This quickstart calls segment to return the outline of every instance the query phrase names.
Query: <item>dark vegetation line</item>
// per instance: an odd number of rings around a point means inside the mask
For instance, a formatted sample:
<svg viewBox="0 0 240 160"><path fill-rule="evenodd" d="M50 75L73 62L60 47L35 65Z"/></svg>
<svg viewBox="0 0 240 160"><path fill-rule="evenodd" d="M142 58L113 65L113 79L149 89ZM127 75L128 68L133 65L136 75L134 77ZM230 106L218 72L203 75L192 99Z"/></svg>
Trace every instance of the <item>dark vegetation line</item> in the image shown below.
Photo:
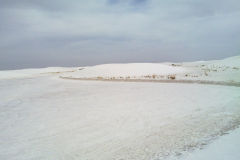
<svg viewBox="0 0 240 160"><path fill-rule="evenodd" d="M115 79L93 78L80 78L64 77L60 76L59 78L63 79L72 80L76 80L99 81L103 81L120 82L146 82L163 83L177 83L196 84L203 84L214 85L231 86L240 87L240 83L238 82L230 82L218 81L214 81L196 80L170 80L160 80L142 79Z"/></svg>

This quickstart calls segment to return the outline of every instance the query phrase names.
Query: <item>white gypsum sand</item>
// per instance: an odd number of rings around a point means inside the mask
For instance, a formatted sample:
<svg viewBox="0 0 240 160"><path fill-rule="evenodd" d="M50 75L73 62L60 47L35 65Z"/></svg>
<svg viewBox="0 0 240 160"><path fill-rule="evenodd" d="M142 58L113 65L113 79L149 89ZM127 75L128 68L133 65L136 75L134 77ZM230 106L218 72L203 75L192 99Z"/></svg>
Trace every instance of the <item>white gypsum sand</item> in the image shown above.
<svg viewBox="0 0 240 160"><path fill-rule="evenodd" d="M180 157L174 157L167 159L170 160L206 160L210 159L219 160L236 160L240 159L240 154L239 150L240 142L240 128L239 128L229 133L231 134L227 134L218 139L217 139L209 145L205 147L206 148L200 150L198 149L183 156L179 158Z"/></svg>
<svg viewBox="0 0 240 160"><path fill-rule="evenodd" d="M240 84L240 56L236 56L222 60L214 61L208 61L181 63L141 63L119 64L107 64L88 67L83 67L73 72L64 73L60 75L63 78L80 79L84 79L113 80L154 80L158 81L165 80L196 81L207 82L218 82L233 83Z"/></svg>
<svg viewBox="0 0 240 160"><path fill-rule="evenodd" d="M14 76L15 71L0 72L0 131L0 159L23 160L43 160L52 159L73 160L84 159L93 160L97 159L102 160L122 159L141 160L152 159L181 158L189 153L196 154L199 148L207 149L208 144L214 144L216 138L221 139L222 135L230 132L239 126L240 122L240 87L197 84L192 84L127 82L95 81L73 81L59 78L59 76L79 76L82 70L87 76L87 67L82 67L86 69L78 68L55 68L53 72L46 69L39 69L30 74L23 70L18 72L24 73L24 77L20 75ZM175 65L165 63L157 66L166 65L171 68L164 71L160 69L159 74L173 74ZM175 71L179 74L188 70L187 66L199 66L199 62L185 64L186 68ZM144 73L154 73L158 70L150 67L155 72L145 69ZM212 62L200 62L210 66L218 61ZM221 81L227 81L223 75ZM233 155L231 160L238 160ZM237 64L231 68L239 68ZM141 70L141 64L138 64L139 70ZM215 157L209 154L208 158ZM139 71L139 76L144 72ZM113 73L119 73L116 69ZM109 71L101 71L105 74Z"/></svg>

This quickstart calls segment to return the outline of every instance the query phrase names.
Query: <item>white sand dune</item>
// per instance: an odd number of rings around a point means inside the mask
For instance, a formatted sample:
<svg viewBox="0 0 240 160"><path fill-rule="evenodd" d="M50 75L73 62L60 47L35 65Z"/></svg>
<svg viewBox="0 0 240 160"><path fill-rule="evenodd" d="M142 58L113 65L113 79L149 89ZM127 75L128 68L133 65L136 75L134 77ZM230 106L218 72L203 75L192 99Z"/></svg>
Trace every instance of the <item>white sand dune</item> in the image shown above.
<svg viewBox="0 0 240 160"><path fill-rule="evenodd" d="M133 82L129 83L122 81L117 82L105 81L77 81L62 79L58 76L63 76L76 78L102 76L106 78L113 76L128 76L133 79L142 78L154 78L144 76L153 74L166 75L176 74L176 80L180 80L187 73L191 75L197 74L200 76L188 78L196 80L201 78L227 82L238 79L238 61L234 61L239 57L229 59L217 61L174 64L170 63L158 64L111 64L88 67L44 69L11 71L0 71L0 159L7 160L46 160L50 159L67 160L77 160L81 159L96 160L141 160L182 159L204 157L209 160L218 158L211 146L226 133L230 133L240 125L240 87L196 84L154 83ZM240 160L239 154L236 149L227 160ZM235 139L240 139L240 134L235 135L231 140L221 141L220 144L228 144ZM200 75L206 68L211 69L205 77ZM236 62L235 66L226 65L232 61ZM224 151L224 146L214 145ZM226 67L226 71L222 71L222 67ZM225 77L228 72L230 77ZM198 150L203 149L204 153Z"/></svg>
<svg viewBox="0 0 240 160"><path fill-rule="evenodd" d="M195 62L187 63L164 63L160 64L148 63L141 63L119 64L107 64L88 67L83 68L74 72L72 72L61 74L61 77L70 78L76 78L80 79L81 78L85 79L89 78L108 79L139 79L161 80L172 79L172 76L176 80L206 81L221 82L235 82L240 83L240 56L236 56L222 60L210 61Z"/></svg>
<svg viewBox="0 0 240 160"><path fill-rule="evenodd" d="M137 77L145 75L150 75L157 74L166 75L170 74L183 73L187 71L185 68L181 67L177 67L177 68L167 65L163 64L145 63L131 63L129 64L107 64L94 66L90 67L86 67L82 70L80 70L74 73L69 75L85 77L95 77L99 76L106 77L118 77L123 76L121 77L132 76L137 76Z"/></svg>

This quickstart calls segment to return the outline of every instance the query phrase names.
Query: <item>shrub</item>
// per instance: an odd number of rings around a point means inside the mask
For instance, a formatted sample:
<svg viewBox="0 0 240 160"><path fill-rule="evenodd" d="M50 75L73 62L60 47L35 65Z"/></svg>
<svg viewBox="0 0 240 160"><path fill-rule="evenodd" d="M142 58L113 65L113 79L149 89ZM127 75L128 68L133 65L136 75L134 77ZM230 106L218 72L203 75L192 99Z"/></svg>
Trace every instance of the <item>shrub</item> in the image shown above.
<svg viewBox="0 0 240 160"><path fill-rule="evenodd" d="M240 68L234 67L233 68L233 69L238 70Z"/></svg>
<svg viewBox="0 0 240 160"><path fill-rule="evenodd" d="M176 78L176 76L174 75L168 75L168 79L175 80Z"/></svg>

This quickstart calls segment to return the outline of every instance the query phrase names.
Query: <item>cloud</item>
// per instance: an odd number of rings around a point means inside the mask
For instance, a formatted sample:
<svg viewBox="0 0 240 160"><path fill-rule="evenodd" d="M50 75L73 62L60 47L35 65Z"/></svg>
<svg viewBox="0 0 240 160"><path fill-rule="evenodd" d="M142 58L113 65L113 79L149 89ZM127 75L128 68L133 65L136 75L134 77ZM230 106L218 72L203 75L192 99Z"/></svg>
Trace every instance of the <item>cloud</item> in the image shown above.
<svg viewBox="0 0 240 160"><path fill-rule="evenodd" d="M26 67L53 66L89 65L110 62L133 62L144 61L148 62L157 61L182 61L221 58L234 55L239 54L240 50L240 21L238 20L240 16L240 2L236 0L214 0L210 1L204 0L171 0L167 1L151 0L102 0L80 1L72 0L67 1L59 0L37 0L33 1L27 0L12 0L6 1L0 0L0 69ZM13 65L13 58L25 57L21 60L15 60Z"/></svg>
<svg viewBox="0 0 240 160"><path fill-rule="evenodd" d="M149 0L108 0L107 3L111 5L122 4L126 3L130 5L140 5L145 3Z"/></svg>

